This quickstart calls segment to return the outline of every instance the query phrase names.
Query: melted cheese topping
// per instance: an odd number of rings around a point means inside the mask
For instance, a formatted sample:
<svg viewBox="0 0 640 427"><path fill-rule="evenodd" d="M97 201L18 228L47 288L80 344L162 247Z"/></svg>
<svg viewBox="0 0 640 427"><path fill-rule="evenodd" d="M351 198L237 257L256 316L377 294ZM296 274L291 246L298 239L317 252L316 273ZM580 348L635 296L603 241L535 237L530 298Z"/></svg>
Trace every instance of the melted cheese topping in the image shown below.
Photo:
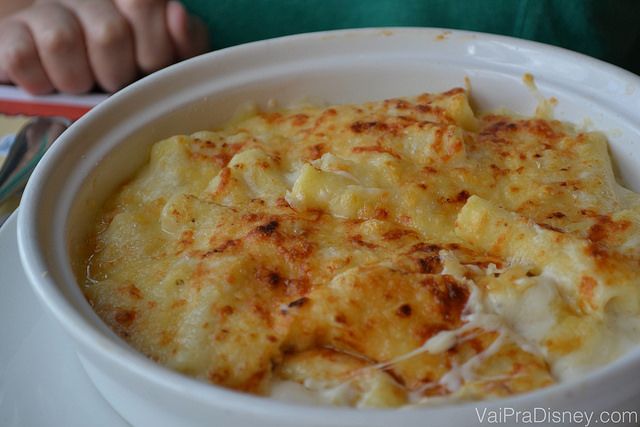
<svg viewBox="0 0 640 427"><path fill-rule="evenodd" d="M273 112L255 112L220 129L171 138L154 144L148 165L107 201L90 240L92 250L83 266L84 291L99 315L120 335L148 357L185 374L229 388L280 398L359 407L393 407L505 396L541 388L610 362L639 341L640 197L616 183L603 134L578 131L568 124L541 117L520 117L507 113L474 114L465 89L454 89L445 93L323 108L308 106Z"/></svg>

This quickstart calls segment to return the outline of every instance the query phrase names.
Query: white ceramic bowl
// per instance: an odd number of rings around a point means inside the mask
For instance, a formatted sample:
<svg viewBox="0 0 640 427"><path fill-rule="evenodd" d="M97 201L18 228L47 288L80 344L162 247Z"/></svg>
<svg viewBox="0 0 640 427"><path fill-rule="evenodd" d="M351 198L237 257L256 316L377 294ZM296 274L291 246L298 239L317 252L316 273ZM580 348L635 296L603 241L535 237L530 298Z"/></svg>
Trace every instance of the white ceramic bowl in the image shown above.
<svg viewBox="0 0 640 427"><path fill-rule="evenodd" d="M72 276L69 259L86 229L87 217L106 196L145 161L151 144L170 135L192 132L225 123L240 103L250 100L265 104L272 98L283 104L308 96L317 96L336 103L356 102L445 90L470 82L474 103L481 108L504 106L532 115L539 101L522 81L524 73L531 73L541 94L558 98L555 114L558 119L590 124L607 132L623 181L640 191L640 78L603 62L560 49L505 37L457 31L406 28L350 30L302 35L259 42L214 52L160 71L111 97L73 125L56 143L37 167L27 187L18 216L19 253L33 288L48 312L61 324L75 344L83 366L107 401L134 426L260 425L265 426L375 426L408 425L458 426L479 424L484 413L486 425L493 410L514 422L516 411L532 411L540 420L555 424L552 411L588 411L597 417L622 411L640 411L640 348L595 373L547 389L504 400L465 404L461 406L390 411L297 406L226 390L174 373L146 359L113 334L93 312Z"/></svg>

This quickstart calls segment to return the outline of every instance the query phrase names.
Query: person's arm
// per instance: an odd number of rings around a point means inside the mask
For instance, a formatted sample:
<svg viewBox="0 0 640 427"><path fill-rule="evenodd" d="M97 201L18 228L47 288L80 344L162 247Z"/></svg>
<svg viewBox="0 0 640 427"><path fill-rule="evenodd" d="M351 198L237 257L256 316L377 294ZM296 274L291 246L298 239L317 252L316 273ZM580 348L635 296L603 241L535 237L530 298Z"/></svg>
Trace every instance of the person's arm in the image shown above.
<svg viewBox="0 0 640 427"><path fill-rule="evenodd" d="M56 91L71 93L81 93L89 91L97 85L107 92L115 92L140 76L150 73L173 63L205 52L208 48L208 34L202 22L195 17L189 15L181 3L175 1L155 0L37 0L27 7L11 12L0 20L0 83L13 83L32 93L41 94ZM15 0L3 0L2 10L14 10L19 2Z"/></svg>

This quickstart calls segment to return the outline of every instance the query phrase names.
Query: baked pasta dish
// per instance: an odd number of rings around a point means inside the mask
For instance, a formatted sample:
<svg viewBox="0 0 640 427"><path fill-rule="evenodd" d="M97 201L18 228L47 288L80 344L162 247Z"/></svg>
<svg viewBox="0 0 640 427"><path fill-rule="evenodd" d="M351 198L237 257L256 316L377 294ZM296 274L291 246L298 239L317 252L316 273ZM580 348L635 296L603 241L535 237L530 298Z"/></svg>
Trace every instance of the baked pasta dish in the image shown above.
<svg viewBox="0 0 640 427"><path fill-rule="evenodd" d="M537 113L528 118L508 111L476 112L471 106L468 87L448 91L351 105L299 105L286 109L248 109L222 128L172 137L154 144L146 166L107 200L96 221L80 276L84 293L100 317L129 344L161 365L216 385L273 398L342 406L388 408L503 397L542 388L611 362L640 340L640 196L617 183L605 135Z"/></svg>

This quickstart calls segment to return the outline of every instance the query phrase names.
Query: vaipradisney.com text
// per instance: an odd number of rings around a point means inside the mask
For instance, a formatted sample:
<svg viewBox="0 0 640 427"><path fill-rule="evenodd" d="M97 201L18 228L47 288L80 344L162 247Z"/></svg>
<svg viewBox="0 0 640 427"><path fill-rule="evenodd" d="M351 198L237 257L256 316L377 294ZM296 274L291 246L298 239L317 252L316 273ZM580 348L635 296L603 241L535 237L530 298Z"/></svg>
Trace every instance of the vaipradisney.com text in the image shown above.
<svg viewBox="0 0 640 427"><path fill-rule="evenodd" d="M603 411L599 412L591 411L565 411L539 407L528 410L516 410L515 408L505 407L500 409L475 408L476 413L479 423L488 425L497 424L515 425L520 424L547 424L572 425L588 427L600 424L638 424L640 418L637 411Z"/></svg>

